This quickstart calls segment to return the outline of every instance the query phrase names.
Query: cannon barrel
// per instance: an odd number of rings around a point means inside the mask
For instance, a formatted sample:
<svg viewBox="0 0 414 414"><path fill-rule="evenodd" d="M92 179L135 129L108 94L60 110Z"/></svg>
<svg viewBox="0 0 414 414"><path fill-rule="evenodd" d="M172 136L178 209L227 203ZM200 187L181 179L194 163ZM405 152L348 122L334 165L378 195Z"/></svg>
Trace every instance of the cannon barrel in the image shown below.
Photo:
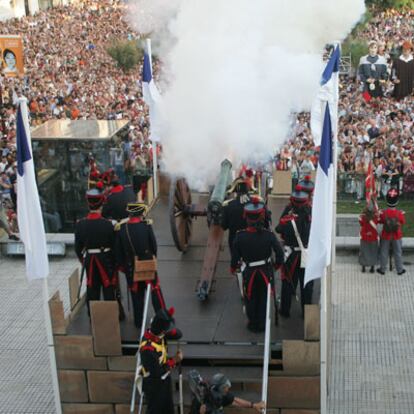
<svg viewBox="0 0 414 414"><path fill-rule="evenodd" d="M222 205L226 197L227 188L231 180L231 175L232 163L226 158L221 164L220 173L215 185L211 196L208 203L207 212L208 221L218 225L221 223L221 215Z"/></svg>

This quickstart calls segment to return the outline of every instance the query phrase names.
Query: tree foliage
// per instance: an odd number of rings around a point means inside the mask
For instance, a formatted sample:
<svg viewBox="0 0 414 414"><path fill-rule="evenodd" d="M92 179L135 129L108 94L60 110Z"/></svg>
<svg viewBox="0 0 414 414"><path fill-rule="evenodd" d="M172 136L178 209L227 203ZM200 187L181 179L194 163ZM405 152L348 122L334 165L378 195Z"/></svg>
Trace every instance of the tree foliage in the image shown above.
<svg viewBox="0 0 414 414"><path fill-rule="evenodd" d="M107 51L110 56L116 61L119 67L126 72L127 72L136 66L141 60L143 56L143 51L137 46L136 41L115 40L111 45L107 47Z"/></svg>
<svg viewBox="0 0 414 414"><path fill-rule="evenodd" d="M382 9L393 8L397 9L408 8L414 8L414 0L366 0L367 7L368 6L373 6Z"/></svg>

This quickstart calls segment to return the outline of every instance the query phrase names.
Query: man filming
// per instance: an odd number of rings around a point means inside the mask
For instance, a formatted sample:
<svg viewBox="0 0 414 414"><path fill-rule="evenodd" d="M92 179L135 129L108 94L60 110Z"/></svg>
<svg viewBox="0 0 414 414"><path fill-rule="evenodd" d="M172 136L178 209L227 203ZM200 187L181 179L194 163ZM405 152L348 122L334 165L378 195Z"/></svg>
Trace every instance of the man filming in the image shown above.
<svg viewBox="0 0 414 414"><path fill-rule="evenodd" d="M198 393L196 390L192 403L190 414L218 414L223 413L224 407L231 406L245 408L253 408L260 413L265 407L265 402L257 402L255 403L236 397L230 392L231 384L230 380L223 374L217 373L211 379L210 383L205 382L198 376Z"/></svg>

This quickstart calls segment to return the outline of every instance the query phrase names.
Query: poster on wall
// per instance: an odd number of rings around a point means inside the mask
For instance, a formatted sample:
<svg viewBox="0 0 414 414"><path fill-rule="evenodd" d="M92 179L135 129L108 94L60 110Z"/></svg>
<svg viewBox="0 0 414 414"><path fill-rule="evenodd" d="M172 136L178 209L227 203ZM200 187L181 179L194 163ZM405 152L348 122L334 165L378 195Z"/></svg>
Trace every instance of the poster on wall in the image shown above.
<svg viewBox="0 0 414 414"><path fill-rule="evenodd" d="M17 35L0 35L0 53L1 73L8 77L12 77L22 75L24 74L23 49L23 45L22 38Z"/></svg>

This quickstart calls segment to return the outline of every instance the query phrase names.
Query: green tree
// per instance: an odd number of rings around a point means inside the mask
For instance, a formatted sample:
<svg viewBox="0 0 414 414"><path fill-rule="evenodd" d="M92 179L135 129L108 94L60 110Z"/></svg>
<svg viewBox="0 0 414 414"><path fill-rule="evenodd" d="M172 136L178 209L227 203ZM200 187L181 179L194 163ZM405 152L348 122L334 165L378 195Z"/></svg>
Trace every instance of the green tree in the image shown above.
<svg viewBox="0 0 414 414"><path fill-rule="evenodd" d="M367 7L368 6L372 6L377 7L382 9L391 8L401 9L402 8L413 8L414 6L414 0L366 0Z"/></svg>
<svg viewBox="0 0 414 414"><path fill-rule="evenodd" d="M116 61L118 66L123 70L127 72L136 66L141 60L143 56L143 51L137 46L136 41L115 40L111 45L107 47L107 51L110 56Z"/></svg>

